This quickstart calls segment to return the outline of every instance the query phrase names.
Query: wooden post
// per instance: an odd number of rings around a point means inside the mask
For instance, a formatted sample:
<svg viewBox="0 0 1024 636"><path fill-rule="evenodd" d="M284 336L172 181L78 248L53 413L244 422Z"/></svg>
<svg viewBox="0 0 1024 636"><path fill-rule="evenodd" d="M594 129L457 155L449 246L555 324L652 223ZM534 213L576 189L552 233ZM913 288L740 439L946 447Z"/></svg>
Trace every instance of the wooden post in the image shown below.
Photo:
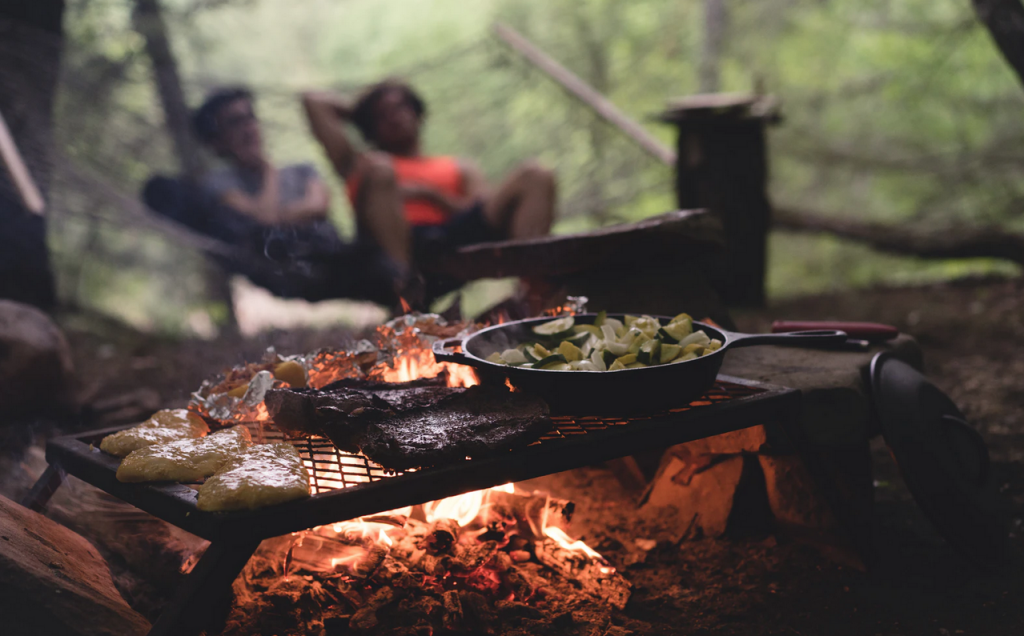
<svg viewBox="0 0 1024 636"><path fill-rule="evenodd" d="M659 120L676 126L678 130L676 189L679 208L708 208L719 217L724 227L726 248L710 267L711 280L727 305L755 307L765 303L766 240L771 218L771 208L767 193L767 156L764 127L779 120L777 101L767 96L714 94L693 96L672 101Z"/></svg>

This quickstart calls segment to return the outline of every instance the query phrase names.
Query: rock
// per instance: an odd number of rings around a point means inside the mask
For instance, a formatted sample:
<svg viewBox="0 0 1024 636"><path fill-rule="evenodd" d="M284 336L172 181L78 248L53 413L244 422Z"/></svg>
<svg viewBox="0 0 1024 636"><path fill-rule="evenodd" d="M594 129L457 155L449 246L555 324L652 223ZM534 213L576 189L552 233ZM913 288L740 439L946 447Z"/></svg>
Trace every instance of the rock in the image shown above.
<svg viewBox="0 0 1024 636"><path fill-rule="evenodd" d="M775 346L762 346L729 350L722 368L723 374L799 389L802 393L801 429L809 442L817 446L847 448L859 447L873 433L869 424L870 406L865 383L866 372L873 356L881 350L892 350L897 357L920 369L921 351L915 340L907 335L901 335L883 347L874 347L868 351L836 351ZM747 449L737 448L727 452L740 452Z"/></svg>
<svg viewBox="0 0 1024 636"><path fill-rule="evenodd" d="M115 589L107 564L85 539L66 528L5 498L0 497L0 614L3 618L3 633L13 636L55 634L66 636L120 636L145 634L150 628L148 621L129 607Z"/></svg>
<svg viewBox="0 0 1024 636"><path fill-rule="evenodd" d="M720 457L712 459L705 456L694 458L672 454L666 456L642 502L643 508L676 508L679 523L675 539L694 537L720 537L726 532L735 494L740 484L743 468L743 456Z"/></svg>
<svg viewBox="0 0 1024 636"><path fill-rule="evenodd" d="M5 421L28 415L57 415L71 412L74 407L73 382L73 365L70 350L62 332L46 314L31 306L7 300L0 300L0 409L5 415Z"/></svg>
<svg viewBox="0 0 1024 636"><path fill-rule="evenodd" d="M812 477L799 456L776 456L760 455L758 459L764 474L768 501L775 520L780 529L799 532L803 530L817 532L825 532L835 530L836 522L825 500L819 493Z"/></svg>

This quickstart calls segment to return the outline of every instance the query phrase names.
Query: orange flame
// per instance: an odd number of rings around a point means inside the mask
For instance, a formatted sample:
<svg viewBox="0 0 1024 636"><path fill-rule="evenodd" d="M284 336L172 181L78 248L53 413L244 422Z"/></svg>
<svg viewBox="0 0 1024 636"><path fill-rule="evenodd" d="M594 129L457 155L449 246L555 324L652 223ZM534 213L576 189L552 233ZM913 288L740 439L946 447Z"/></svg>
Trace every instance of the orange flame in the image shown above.
<svg viewBox="0 0 1024 636"><path fill-rule="evenodd" d="M467 366L436 362L429 348L421 348L403 351L395 358L393 367L384 367L380 375L381 379L386 382L408 382L423 378L434 378L447 370L447 385L451 387L469 387L478 385L480 381L473 370Z"/></svg>
<svg viewBox="0 0 1024 636"><path fill-rule="evenodd" d="M561 547L568 550L581 552L594 559L603 562L605 561L601 554L597 552L580 540L573 541L566 533L559 528L554 526L545 527L543 533L553 540Z"/></svg>
<svg viewBox="0 0 1024 636"><path fill-rule="evenodd" d="M490 491L505 492L511 494L515 493L514 484L508 483L487 489L479 490L423 504L424 514L427 522L434 522L441 519L449 518L455 520L461 526L466 526L473 522L488 505L488 496Z"/></svg>
<svg viewBox="0 0 1024 636"><path fill-rule="evenodd" d="M412 310L410 304L403 298L399 296L399 300L402 308L403 314L409 314Z"/></svg>

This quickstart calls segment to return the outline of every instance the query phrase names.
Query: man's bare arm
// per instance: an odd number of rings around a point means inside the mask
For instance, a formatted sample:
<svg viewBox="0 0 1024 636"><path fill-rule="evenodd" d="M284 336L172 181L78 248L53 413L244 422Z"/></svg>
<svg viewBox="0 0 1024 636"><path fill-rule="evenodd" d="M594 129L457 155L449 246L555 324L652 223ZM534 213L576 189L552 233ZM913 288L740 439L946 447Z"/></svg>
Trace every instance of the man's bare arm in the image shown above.
<svg viewBox="0 0 1024 636"><path fill-rule="evenodd" d="M349 141L344 123L351 113L349 105L336 95L325 92L307 92L302 94L302 102L305 109L312 133L322 146L339 176L346 180L356 169L361 159L361 154Z"/></svg>
<svg viewBox="0 0 1024 636"><path fill-rule="evenodd" d="M329 191L323 181L315 177L308 180L303 198L295 202L285 206L282 221L289 223L301 223L312 220L320 220L326 218L329 209L330 199Z"/></svg>
<svg viewBox="0 0 1024 636"><path fill-rule="evenodd" d="M237 211L253 218L260 223L266 225L272 225L280 222L279 213L279 183L277 170L269 163L264 166L262 190L254 197L239 190L227 190L220 198L220 202Z"/></svg>

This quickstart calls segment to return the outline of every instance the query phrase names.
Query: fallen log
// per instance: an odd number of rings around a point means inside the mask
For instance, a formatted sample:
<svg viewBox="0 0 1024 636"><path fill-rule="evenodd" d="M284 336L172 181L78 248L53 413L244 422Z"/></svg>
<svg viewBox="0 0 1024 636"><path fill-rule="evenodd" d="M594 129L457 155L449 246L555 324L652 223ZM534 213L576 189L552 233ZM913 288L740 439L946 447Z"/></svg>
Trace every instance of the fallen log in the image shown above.
<svg viewBox="0 0 1024 636"><path fill-rule="evenodd" d="M925 258L947 259L962 258L993 258L1007 260L1024 266L1024 235L1010 232L994 227L957 227L926 231L890 224L863 222L846 217L838 218L815 212L783 208L776 208L773 213L773 228L791 231L814 233L825 233L864 243L876 250Z"/></svg>

